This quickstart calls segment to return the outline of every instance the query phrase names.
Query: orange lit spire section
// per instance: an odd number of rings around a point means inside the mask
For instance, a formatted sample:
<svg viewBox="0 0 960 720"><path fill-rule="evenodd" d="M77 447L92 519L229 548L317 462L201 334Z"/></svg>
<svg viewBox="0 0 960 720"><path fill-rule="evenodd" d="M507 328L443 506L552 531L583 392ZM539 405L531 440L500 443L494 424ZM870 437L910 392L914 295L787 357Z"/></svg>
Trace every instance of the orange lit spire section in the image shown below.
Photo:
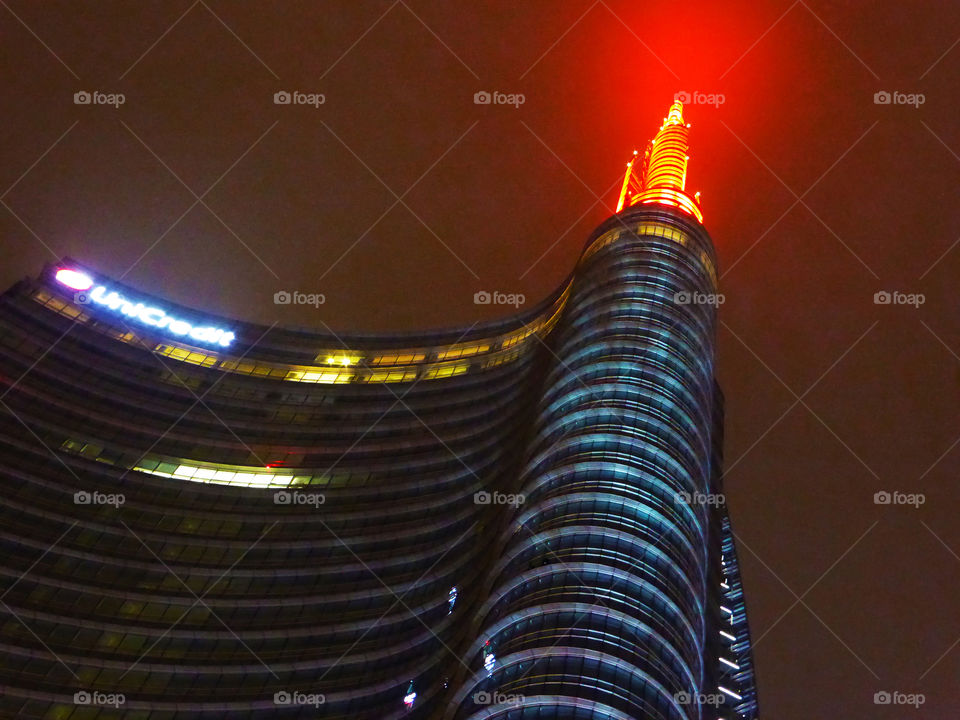
<svg viewBox="0 0 960 720"><path fill-rule="evenodd" d="M616 212L620 212L624 207L638 204L660 204L676 207L693 216L702 223L703 218L699 206L699 193L692 197L685 192L685 187L689 142L688 138L690 126L684 123L682 102L676 101L672 106L655 138L650 142L641 161L637 154L628 164Z"/></svg>

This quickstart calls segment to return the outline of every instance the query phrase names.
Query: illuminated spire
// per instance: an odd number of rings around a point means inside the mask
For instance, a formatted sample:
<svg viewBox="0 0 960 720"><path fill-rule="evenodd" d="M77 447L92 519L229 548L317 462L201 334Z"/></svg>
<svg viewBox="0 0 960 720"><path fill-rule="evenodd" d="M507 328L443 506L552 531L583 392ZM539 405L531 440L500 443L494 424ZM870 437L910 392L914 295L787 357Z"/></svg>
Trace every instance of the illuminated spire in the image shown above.
<svg viewBox="0 0 960 720"><path fill-rule="evenodd" d="M660 204L678 208L702 222L702 214L699 207L699 192L692 197L685 192L685 187L689 142L688 138L690 126L684 122L682 102L675 101L656 136L648 145L639 167L639 155L635 152L627 167L616 212L620 212L624 207L638 204Z"/></svg>

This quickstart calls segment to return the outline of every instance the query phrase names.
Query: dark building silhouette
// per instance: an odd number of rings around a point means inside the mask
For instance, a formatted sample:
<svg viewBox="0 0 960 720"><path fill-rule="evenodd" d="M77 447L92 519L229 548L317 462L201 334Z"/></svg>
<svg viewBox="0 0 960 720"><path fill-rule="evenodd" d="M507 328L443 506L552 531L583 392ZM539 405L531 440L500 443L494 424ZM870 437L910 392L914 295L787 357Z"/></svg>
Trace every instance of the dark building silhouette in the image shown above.
<svg viewBox="0 0 960 720"><path fill-rule="evenodd" d="M677 102L645 154L629 163L617 213L595 230L569 280L535 308L498 321L431 333L372 335L260 326L201 313L140 292L66 257L0 297L0 640L4 653L0 716L14 718L351 718L656 719L756 718L757 710L749 636L732 532L722 494L722 396L714 378L717 264L696 198L685 194L687 129Z"/></svg>

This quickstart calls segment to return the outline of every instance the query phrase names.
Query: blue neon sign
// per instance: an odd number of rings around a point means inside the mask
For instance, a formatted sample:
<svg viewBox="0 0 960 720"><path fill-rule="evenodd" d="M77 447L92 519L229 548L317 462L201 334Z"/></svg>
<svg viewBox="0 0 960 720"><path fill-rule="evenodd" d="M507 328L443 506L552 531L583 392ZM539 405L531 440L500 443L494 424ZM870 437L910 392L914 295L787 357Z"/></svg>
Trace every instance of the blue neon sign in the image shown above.
<svg viewBox="0 0 960 720"><path fill-rule="evenodd" d="M163 330L172 335L178 336L211 345L229 346L235 338L234 332L211 326L198 326L166 313L163 309L140 302L133 302L124 298L121 294L102 285L94 285L94 281L88 276L75 270L61 269L56 275L56 279L63 284L75 290L81 290L86 298L86 302L92 302L135 320L152 328Z"/></svg>

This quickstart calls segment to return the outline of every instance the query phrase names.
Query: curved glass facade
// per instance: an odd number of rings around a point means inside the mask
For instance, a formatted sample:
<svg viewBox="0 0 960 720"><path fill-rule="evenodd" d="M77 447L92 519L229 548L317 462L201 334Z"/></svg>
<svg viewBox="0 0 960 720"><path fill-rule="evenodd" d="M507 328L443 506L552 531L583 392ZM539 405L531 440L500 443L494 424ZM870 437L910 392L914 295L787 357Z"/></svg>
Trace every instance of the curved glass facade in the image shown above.
<svg viewBox="0 0 960 720"><path fill-rule="evenodd" d="M162 337L81 298L54 280L57 268L80 266L68 260L7 291L0 302L0 462L3 486L0 565L0 638L6 659L0 674L0 716L24 718L196 718L310 716L374 719L430 715L442 707L454 646L464 644L460 608L478 595L484 556L481 492L509 483L536 390L530 379L541 360L532 349L566 298L562 291L528 314L472 329L396 337L344 336L345 348L330 335L229 324L236 328L236 348L197 348ZM350 357L349 371L363 382L289 382L289 367L321 368L327 357ZM433 373L443 363L460 363L458 373ZM417 694L410 711L404 701L412 680ZM190 318L190 310L176 307L169 313Z"/></svg>
<svg viewBox="0 0 960 720"><path fill-rule="evenodd" d="M207 315L135 291L66 258L0 296L0 638L6 661L0 669L0 717L45 719L130 718L137 720L310 717L371 719L755 720L757 709L748 626L734 540L722 493L722 396L714 379L717 273L712 242L695 216L674 205L636 202L597 228L571 277L540 305L520 315L468 328L400 335L323 334L310 329L263 327Z"/></svg>
<svg viewBox="0 0 960 720"><path fill-rule="evenodd" d="M636 717L677 720L711 717L753 717L753 683L740 656L750 651L745 623L731 625L722 606L742 615L742 591L737 604L722 586L739 585L732 539L722 504L721 469L722 400L714 380L716 270L712 245L702 226L677 212L635 206L612 218L597 230L578 266L563 316L548 340L548 369L532 421L531 434L514 490L526 500L503 521L494 547L498 559L488 573L489 595L474 617L479 629L448 718ZM735 630L739 640L722 645L719 630Z"/></svg>

